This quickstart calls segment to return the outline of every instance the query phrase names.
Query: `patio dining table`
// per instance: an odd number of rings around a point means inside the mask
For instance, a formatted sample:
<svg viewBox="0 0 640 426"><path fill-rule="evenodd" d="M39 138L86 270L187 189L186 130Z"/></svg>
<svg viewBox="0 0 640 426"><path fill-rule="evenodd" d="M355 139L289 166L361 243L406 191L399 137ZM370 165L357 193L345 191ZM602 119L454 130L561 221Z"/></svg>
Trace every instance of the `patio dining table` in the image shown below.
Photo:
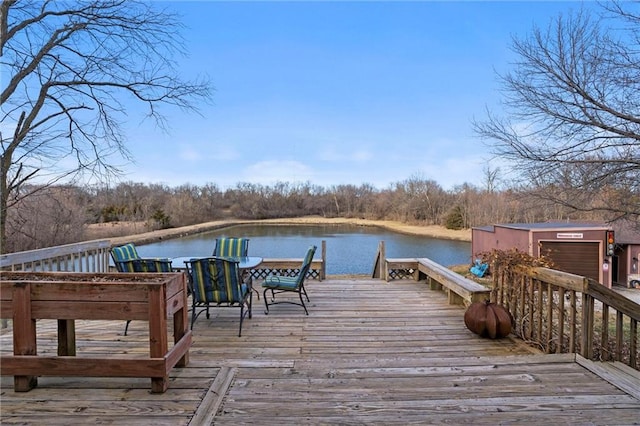
<svg viewBox="0 0 640 426"><path fill-rule="evenodd" d="M263 257L247 256L240 257L219 257L221 258L230 260L234 260L239 262L238 267L240 270L244 270L253 268L261 264L263 260ZM191 260L194 259L209 257L215 257L213 256L185 256L179 257L171 258L172 262L172 269L179 271L185 271L187 268L186 264Z"/></svg>

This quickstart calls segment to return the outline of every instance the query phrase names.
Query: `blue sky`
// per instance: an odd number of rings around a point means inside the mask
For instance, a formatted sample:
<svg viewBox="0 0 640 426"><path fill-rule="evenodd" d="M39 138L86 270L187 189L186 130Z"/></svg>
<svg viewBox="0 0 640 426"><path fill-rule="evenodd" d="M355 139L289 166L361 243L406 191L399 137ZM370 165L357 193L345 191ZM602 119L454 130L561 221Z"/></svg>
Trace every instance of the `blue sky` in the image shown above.
<svg viewBox="0 0 640 426"><path fill-rule="evenodd" d="M470 121L486 117L486 108L500 112L500 88L495 72L506 73L515 59L510 50L511 36L526 36L534 25L546 27L552 18L582 5L575 2L236 2L164 2L163 6L182 13L188 58L181 61L181 73L189 78L206 73L216 87L212 105L201 105L201 115L169 110L170 134L164 134L150 123L139 124L135 109L127 126L128 146L137 163L127 166L124 180L171 185L215 183L224 190L241 182L269 185L279 182L306 182L327 187L335 185L368 183L380 188L414 177L434 180L447 190L466 182L482 187L484 167L501 168L505 179L507 168L497 160L491 160L486 147L473 133Z"/></svg>

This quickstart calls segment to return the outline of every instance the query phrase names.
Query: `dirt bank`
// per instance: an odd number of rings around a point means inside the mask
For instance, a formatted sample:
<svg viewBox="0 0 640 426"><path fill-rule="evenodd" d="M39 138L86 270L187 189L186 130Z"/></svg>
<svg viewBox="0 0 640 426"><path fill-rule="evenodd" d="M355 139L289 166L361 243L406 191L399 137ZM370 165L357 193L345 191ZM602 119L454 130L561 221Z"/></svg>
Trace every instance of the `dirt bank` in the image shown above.
<svg viewBox="0 0 640 426"><path fill-rule="evenodd" d="M465 241L471 241L471 229L461 230L451 230L441 226L433 225L424 226L414 225L409 225L394 221L380 221L360 219L340 218L303 217L301 218L282 219L266 220L261 222L266 223L301 224L348 224L362 226L376 226L391 230L395 232L445 239Z"/></svg>
<svg viewBox="0 0 640 426"><path fill-rule="evenodd" d="M444 239L471 241L471 230L452 230L436 225L423 226L409 225L393 221L380 221L344 218L327 218L313 216L309 217L250 221L244 220L225 220L215 221L194 225L148 232L144 232L144 224L125 222L92 225L87 229L88 239L110 239L112 244L116 245L128 242L142 244L167 239L180 237L239 224L253 224L260 223L290 225L295 224L349 224L359 226L375 226L401 233Z"/></svg>

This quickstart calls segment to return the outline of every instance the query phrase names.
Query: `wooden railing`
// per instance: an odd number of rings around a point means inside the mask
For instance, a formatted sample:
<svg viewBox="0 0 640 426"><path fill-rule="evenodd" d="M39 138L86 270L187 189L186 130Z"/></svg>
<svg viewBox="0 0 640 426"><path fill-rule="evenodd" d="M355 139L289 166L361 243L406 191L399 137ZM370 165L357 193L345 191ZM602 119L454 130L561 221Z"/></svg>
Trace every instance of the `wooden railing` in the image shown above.
<svg viewBox="0 0 640 426"><path fill-rule="evenodd" d="M373 277L388 280L403 279L426 280L433 289L445 289L448 293L450 303L468 303L488 298L508 309L512 316L514 325L513 332L516 336L548 353L576 353L590 360L615 361L621 362L640 371L640 352L638 322L640 318L640 305L592 279L545 268L536 268L504 271L494 265L492 272L494 278L493 289L489 289L450 270L428 259L384 259L384 242L380 243L374 264Z"/></svg>
<svg viewBox="0 0 640 426"><path fill-rule="evenodd" d="M85 242L14 253L0 255L0 270L50 272L57 271L76 272L107 272L109 268L109 256L110 240L96 240Z"/></svg>
<svg viewBox="0 0 640 426"><path fill-rule="evenodd" d="M56 271L77 272L110 272L109 258L110 240L97 240L22 252L0 255L0 270L50 272ZM254 270L255 278L262 278L269 273L274 272L285 274L296 274L303 261L303 258L293 258L291 259L266 259ZM321 243L320 259L313 259L308 278L322 280L326 278L326 242L324 239Z"/></svg>
<svg viewBox="0 0 640 426"><path fill-rule="evenodd" d="M109 268L109 252L110 244L109 240L95 240L90 241L46 248L0 255L0 274L5 271L51 272L55 271L78 272L107 272ZM0 321L0 327L7 328L7 319L3 317Z"/></svg>
<svg viewBox="0 0 640 426"><path fill-rule="evenodd" d="M514 326L513 333L529 343L538 347L546 353L578 353L587 359L622 362L640 371L640 356L638 322L640 318L640 305L599 283L594 280L571 274L545 268L517 269L504 269L494 266L492 272L494 279L494 288L491 295L493 301L507 307L513 318Z"/></svg>

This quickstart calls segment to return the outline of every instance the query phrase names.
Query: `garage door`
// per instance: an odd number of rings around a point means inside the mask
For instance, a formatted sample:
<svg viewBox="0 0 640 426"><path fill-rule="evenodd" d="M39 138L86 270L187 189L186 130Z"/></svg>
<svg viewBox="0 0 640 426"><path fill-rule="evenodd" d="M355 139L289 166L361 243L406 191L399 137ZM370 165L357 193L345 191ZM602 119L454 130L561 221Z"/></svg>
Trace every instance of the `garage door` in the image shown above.
<svg viewBox="0 0 640 426"><path fill-rule="evenodd" d="M599 267L600 263L599 254L599 242L542 242L541 253L552 259L556 269L597 280L599 280Z"/></svg>

